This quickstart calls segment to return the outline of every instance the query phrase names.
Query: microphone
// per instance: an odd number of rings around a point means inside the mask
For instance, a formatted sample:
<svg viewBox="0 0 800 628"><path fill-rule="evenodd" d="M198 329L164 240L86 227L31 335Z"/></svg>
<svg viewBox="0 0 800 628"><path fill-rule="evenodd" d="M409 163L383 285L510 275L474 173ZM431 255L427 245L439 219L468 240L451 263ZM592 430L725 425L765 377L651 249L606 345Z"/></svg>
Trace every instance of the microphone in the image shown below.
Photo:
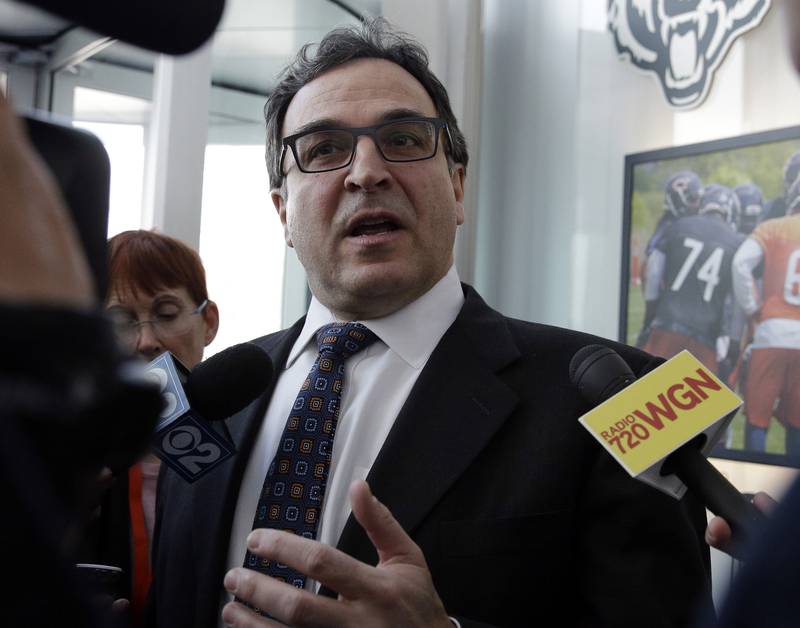
<svg viewBox="0 0 800 628"><path fill-rule="evenodd" d="M208 424L229 417L244 408L264 392L272 379L273 369L269 355L251 343L243 343L229 348L201 363L191 372L168 352L161 354L145 367L147 376L159 385L165 405L157 424L151 444L154 451L163 461L188 482L194 482L235 454L235 447Z"/></svg>
<svg viewBox="0 0 800 628"><path fill-rule="evenodd" d="M582 397L597 407L579 420L632 475L677 498L681 497L687 487L711 512L724 518L730 524L735 540L742 544L747 543L766 520L765 516L732 485L704 456L701 449L708 451L723 427L742 402L719 382L686 350L638 380L626 362L611 348L601 345L590 345L578 350L570 362L569 375ZM635 454L641 459L626 461L620 458L633 453L639 445L643 449ZM708 420L710 412L717 416Z"/></svg>
<svg viewBox="0 0 800 628"><path fill-rule="evenodd" d="M240 411L261 394L273 380L273 366L268 354L254 344L242 343L225 349L197 365L191 372L184 386L187 397L192 405L206 420L213 421L225 419Z"/></svg>
<svg viewBox="0 0 800 628"><path fill-rule="evenodd" d="M185 54L198 48L212 36L221 19L225 4L224 0L188 0L165 2L154 0L142 0L135 2L107 2L103 0L84 0L80 2L65 2L61 0L23 0L28 3L102 34L154 51L174 55Z"/></svg>

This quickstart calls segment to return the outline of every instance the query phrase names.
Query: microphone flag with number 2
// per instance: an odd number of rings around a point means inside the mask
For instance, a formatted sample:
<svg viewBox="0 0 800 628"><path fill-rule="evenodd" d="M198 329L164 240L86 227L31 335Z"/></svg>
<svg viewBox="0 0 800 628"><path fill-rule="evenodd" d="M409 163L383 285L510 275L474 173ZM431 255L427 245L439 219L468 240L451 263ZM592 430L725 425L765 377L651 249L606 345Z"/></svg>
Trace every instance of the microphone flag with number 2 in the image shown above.
<svg viewBox="0 0 800 628"><path fill-rule="evenodd" d="M191 407L184 388L189 376L189 370L167 351L151 361L146 367L146 375L160 386L165 405L157 423L152 443L154 451L163 461L188 482L195 481L232 456L236 449L211 427L204 417Z"/></svg>

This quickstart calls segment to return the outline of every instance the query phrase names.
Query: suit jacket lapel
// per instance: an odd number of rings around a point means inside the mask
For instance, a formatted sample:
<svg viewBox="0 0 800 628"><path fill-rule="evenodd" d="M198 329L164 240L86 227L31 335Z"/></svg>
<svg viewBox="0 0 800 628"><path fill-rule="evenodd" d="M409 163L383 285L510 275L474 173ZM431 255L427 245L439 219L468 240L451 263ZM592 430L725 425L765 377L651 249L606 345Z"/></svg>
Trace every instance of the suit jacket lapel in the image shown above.
<svg viewBox="0 0 800 628"><path fill-rule="evenodd" d="M196 537L196 547L208 548L208 553L197 557L196 571L199 582L198 591L222 591L222 580L220 576L225 571L230 534L241 481L260 426L280 372L298 335L302 329L303 318L290 328L273 335L253 341L270 355L275 370L272 382L267 390L247 407L226 421L229 434L237 450L236 454L229 462L200 480L192 494L197 515L196 525L192 532ZM218 596L207 595L198 600L199 610L198 617L215 617L220 600Z"/></svg>
<svg viewBox="0 0 800 628"><path fill-rule="evenodd" d="M398 416L367 478L373 492L392 512L407 532L411 533L485 446L518 402L516 395L494 373L518 357L519 353L502 316L489 308L471 288L467 288L466 300L461 312L432 355ZM338 548L362 560L374 562L375 552L362 529L351 515L343 531Z"/></svg>

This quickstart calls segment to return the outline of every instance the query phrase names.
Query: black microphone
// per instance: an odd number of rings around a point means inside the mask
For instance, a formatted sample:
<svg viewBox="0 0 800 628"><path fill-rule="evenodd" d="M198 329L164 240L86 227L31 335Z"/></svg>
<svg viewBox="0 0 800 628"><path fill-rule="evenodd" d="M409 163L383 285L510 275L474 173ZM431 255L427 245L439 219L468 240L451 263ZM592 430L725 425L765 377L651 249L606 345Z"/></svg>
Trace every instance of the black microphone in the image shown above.
<svg viewBox="0 0 800 628"><path fill-rule="evenodd" d="M209 421L221 420L236 414L263 393L272 380L273 374L273 366L268 354L257 346L250 343L242 343L225 349L197 365L190 373L184 385L184 390L191 404L203 418Z"/></svg>
<svg viewBox="0 0 800 628"><path fill-rule="evenodd" d="M729 482L703 455L700 450L704 443L705 435L701 434L670 453L661 468L661 476L674 474L695 494L710 511L724 518L732 529L734 542L741 545L749 542L765 522L767 518ZM596 406L604 402L634 382L636 377L626 362L611 348L601 345L589 345L577 351L570 362L569 373L570 379L584 399Z"/></svg>
<svg viewBox="0 0 800 628"><path fill-rule="evenodd" d="M191 372L168 352L163 353L147 365L145 374L159 385L165 405L151 443L152 449L163 461L188 482L194 482L235 454L235 447L208 423L227 418L244 408L263 393L272 380L273 367L269 356L255 345L244 343L229 348L201 363Z"/></svg>
<svg viewBox="0 0 800 628"><path fill-rule="evenodd" d="M66 2L62 0L23 0L26 2L97 32L153 51L175 55L188 53L199 47L213 35L223 14L225 0L185 0L166 2L155 0L141 0L134 2L108 2L104 0L87 0Z"/></svg>

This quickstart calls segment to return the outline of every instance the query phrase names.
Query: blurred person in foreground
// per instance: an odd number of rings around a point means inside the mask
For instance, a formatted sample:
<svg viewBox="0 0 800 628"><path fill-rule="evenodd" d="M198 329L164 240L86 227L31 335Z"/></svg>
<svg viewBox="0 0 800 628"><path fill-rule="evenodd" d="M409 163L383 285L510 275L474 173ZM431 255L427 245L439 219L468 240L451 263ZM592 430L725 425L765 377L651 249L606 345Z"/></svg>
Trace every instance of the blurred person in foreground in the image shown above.
<svg viewBox="0 0 800 628"><path fill-rule="evenodd" d="M145 452L163 402L158 390L117 344L110 323L101 310L105 281L103 255L108 206L107 190L108 158L99 141L89 134L58 124L28 118L27 128L14 113L4 95L0 92L0 331L6 359L0 373L0 489L4 498L0 529L0 557L11 574L0 595L3 626L90 628L117 624L107 605L96 607L95 591L80 577L74 566L87 522L96 510L106 478L102 468L127 468ZM222 16L223 0L206 0L180 1L113 6L90 0L66 3L51 0L29 0L39 8L59 14L69 28L90 23L92 30L157 51L174 54L190 52L209 38ZM68 212L65 197L72 201Z"/></svg>
<svg viewBox="0 0 800 628"><path fill-rule="evenodd" d="M569 360L584 345L601 342L614 347L640 375L658 362L640 351L576 332L510 319L491 309L471 287L460 283L452 255L456 230L464 221L463 195L468 152L444 88L429 69L421 46L379 20L329 33L315 50L305 46L273 91L266 106L271 195L287 241L304 265L313 297L307 315L289 329L253 341L270 354L279 374L272 391L228 422L238 453L229 462L191 486L164 468L154 546L153 624L165 628L213 628L220 626L426 626L530 625L554 615L561 626L686 626L699 597L708 596L708 549L702 541L706 511L689 497L677 501L629 477L576 420L588 409L569 381Z"/></svg>
<svg viewBox="0 0 800 628"><path fill-rule="evenodd" d="M158 391L125 378L125 362L97 302L87 261L57 185L31 144L6 100L0 94L0 332L7 358L0 373L0 422L4 433L0 441L0 485L4 499L4 511L0 521L0 557L13 573L0 596L4 624L34 628L47 626L82 627L101 625L108 621L93 608L88 592L80 586L72 567L87 523L100 498L102 487L98 481L102 467L113 462L128 464L143 452L161 406Z"/></svg>
<svg viewBox="0 0 800 628"><path fill-rule="evenodd" d="M110 239L108 244L109 292L106 301L106 313L110 318L117 340L122 348L149 362L167 350L186 367L192 369L202 360L204 349L214 340L219 324L218 306L208 298L204 268L198 254L180 240L152 231L125 231ZM123 569L124 577L122 596L131 601L130 616L132 627L141 625L143 607L150 583L150 547L155 520L156 485L161 459L149 452L142 459L118 476L103 501L100 515L87 539L87 562L115 565Z"/></svg>

